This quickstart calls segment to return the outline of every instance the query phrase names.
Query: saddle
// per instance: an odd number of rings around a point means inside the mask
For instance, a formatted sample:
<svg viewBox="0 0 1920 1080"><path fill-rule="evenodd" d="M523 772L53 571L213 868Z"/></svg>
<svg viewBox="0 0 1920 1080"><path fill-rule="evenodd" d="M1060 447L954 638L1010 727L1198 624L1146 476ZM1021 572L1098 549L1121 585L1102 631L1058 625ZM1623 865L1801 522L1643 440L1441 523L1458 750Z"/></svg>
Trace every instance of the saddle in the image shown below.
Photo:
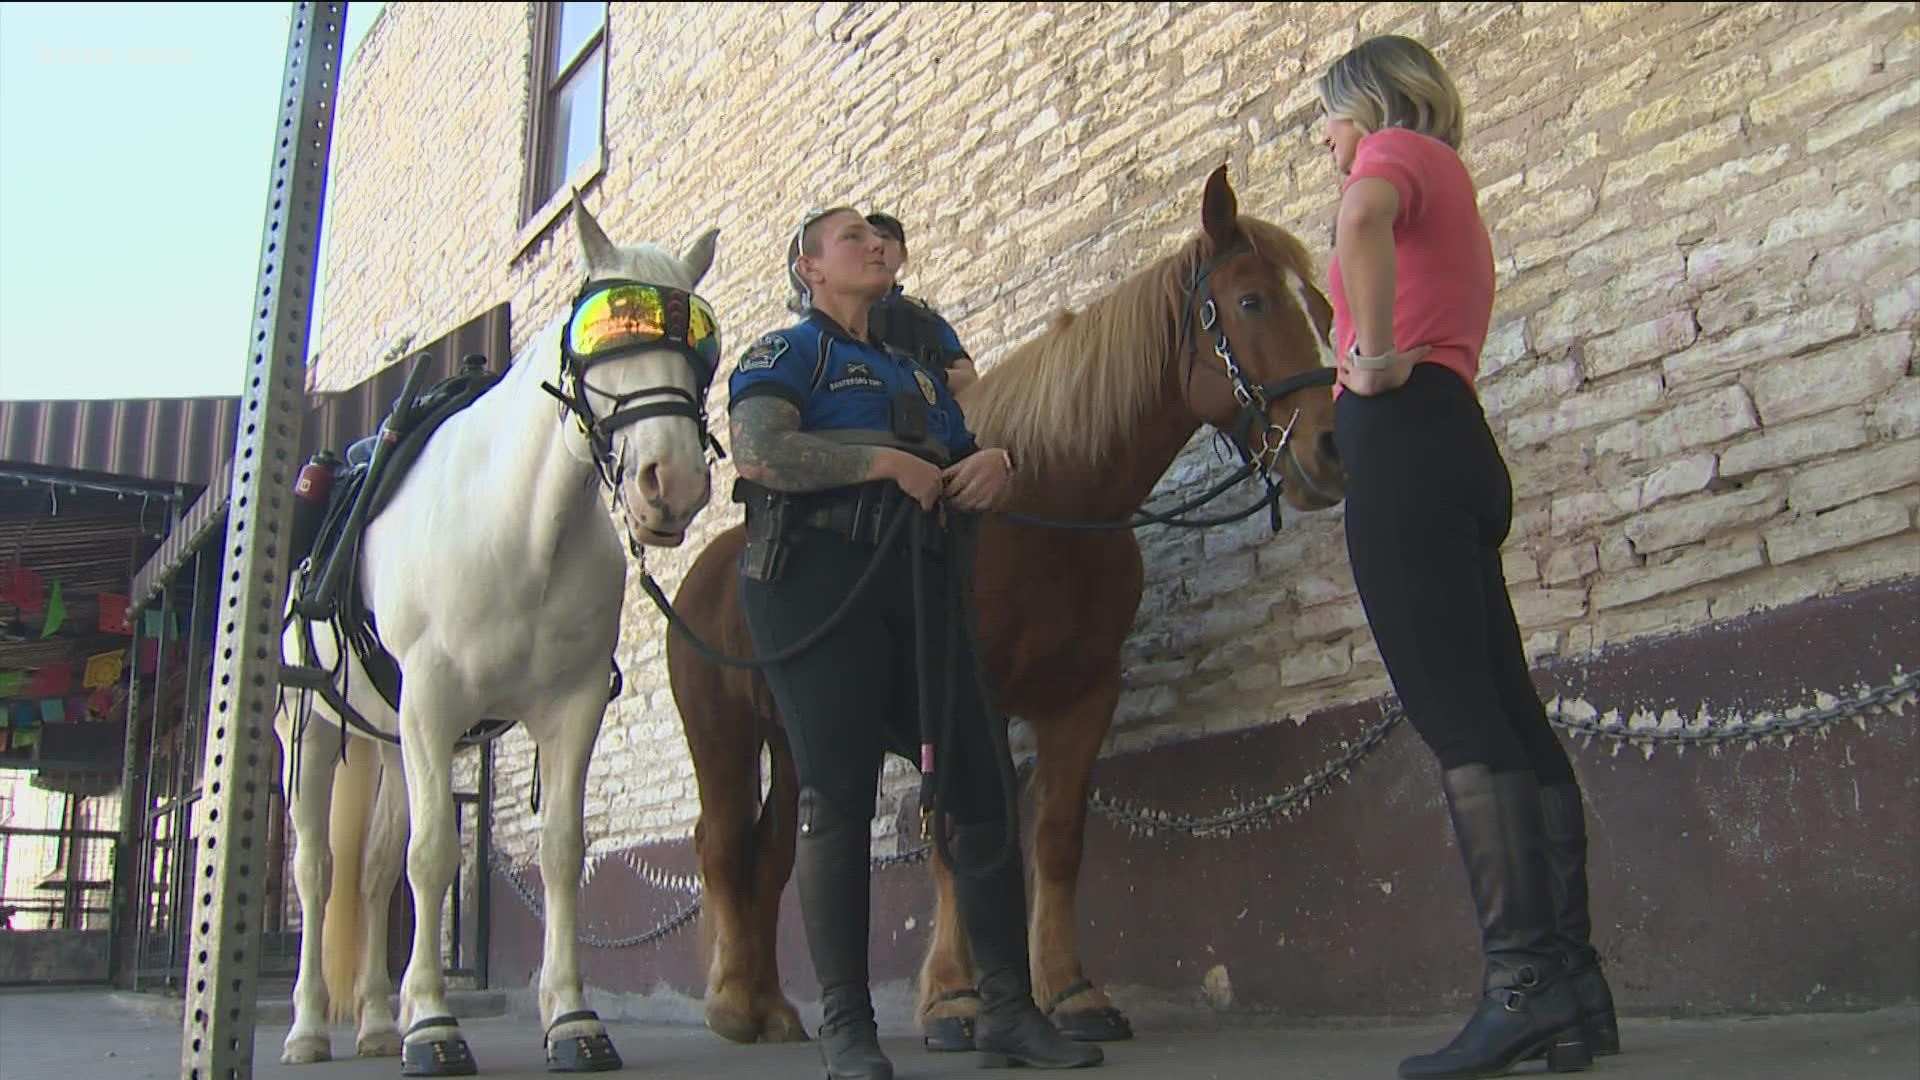
<svg viewBox="0 0 1920 1080"><path fill-rule="evenodd" d="M292 616L301 623L301 664L282 664L283 685L321 694L349 724L368 735L395 744L398 739L375 728L346 699L334 673L317 668L312 623L332 622L337 638L355 653L373 686L390 708L398 710L403 676L398 663L382 644L372 614L363 603L358 582L359 552L366 528L383 511L439 427L496 385L503 376L488 371L486 357L476 354L463 358L461 371L421 393L418 389L429 356L419 355L397 400L376 434L355 441L345 449L344 459L322 450L304 468L297 487L291 551L300 559ZM460 738L458 746L474 745L498 736L513 725L512 721L485 718ZM618 696L624 684L617 662L610 657L612 672L609 701ZM308 485L317 470L320 483Z"/></svg>
<svg viewBox="0 0 1920 1080"><path fill-rule="evenodd" d="M302 621L304 664L313 664L312 623L332 622L340 639L358 656L371 682L390 707L399 708L401 669L379 640L377 629L360 596L358 574L360 545L367 527L383 511L438 428L498 383L500 376L488 371L484 355L465 356L459 372L422 393L417 391L428 357L422 353L379 432L348 445L343 458L323 449L303 469L296 499L291 551L300 560L292 614ZM291 685L331 695L331 679L317 669L283 666L283 678ZM380 734L341 698L333 703L361 730Z"/></svg>
<svg viewBox="0 0 1920 1080"><path fill-rule="evenodd" d="M306 563L295 610L311 620L331 620L344 606L357 607L357 598L347 598L356 581L353 573L365 529L383 511L438 428L496 384L501 376L486 370L486 357L476 354L464 357L461 371L416 397L404 391L376 434L357 440L345 449L344 461L329 454L314 460L333 464L332 483L316 528L310 522L304 530L296 523L293 553ZM424 355L416 360L416 374L427 359Z"/></svg>

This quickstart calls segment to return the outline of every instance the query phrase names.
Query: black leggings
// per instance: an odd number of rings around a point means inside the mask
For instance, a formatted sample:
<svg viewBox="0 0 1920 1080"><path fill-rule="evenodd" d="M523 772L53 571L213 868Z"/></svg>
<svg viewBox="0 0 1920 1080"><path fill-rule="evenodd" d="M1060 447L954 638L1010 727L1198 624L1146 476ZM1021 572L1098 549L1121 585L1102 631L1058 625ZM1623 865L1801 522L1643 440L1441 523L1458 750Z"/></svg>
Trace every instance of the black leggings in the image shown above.
<svg viewBox="0 0 1920 1080"><path fill-rule="evenodd" d="M1504 579L1501 547L1512 525L1511 479L1473 392L1457 374L1437 364L1421 363L1402 388L1369 398L1343 391L1336 404L1335 438L1348 477L1345 524L1350 563L1372 633L1409 720L1445 770L1480 763L1497 772L1532 770L1542 785L1574 782L1573 770L1534 686Z"/></svg>
<svg viewBox="0 0 1920 1080"><path fill-rule="evenodd" d="M874 816L880 765L886 752L897 753L919 767L920 732L912 580L906 538L908 523L854 610L819 643L790 662L763 669L793 750L799 786L815 788L841 813L866 821ZM953 693L952 757L935 759L936 770L946 772L943 809L958 824L973 826L1005 817L999 777L966 642L956 664L955 686L946 687L947 574L939 558L919 554L924 563L930 701L939 709ZM815 631L840 606L872 559L873 547L805 527L793 530L786 565L777 583L741 579L742 604L757 653L765 656L784 649Z"/></svg>

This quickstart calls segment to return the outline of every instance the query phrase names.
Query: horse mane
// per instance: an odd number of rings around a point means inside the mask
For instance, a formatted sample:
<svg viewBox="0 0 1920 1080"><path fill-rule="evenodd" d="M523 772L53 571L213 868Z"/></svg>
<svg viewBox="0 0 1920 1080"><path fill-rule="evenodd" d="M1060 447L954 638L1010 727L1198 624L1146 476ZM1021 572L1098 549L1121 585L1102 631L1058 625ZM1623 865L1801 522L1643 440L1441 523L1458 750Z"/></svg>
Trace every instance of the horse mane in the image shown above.
<svg viewBox="0 0 1920 1080"><path fill-rule="evenodd" d="M962 402L966 418L982 445L1008 448L1024 470L1070 462L1099 466L1126 444L1157 404L1167 366L1178 358L1176 340L1188 286L1198 268L1214 251L1204 231L1078 311L1062 310L1039 336L1023 344L984 373ZM1280 227L1243 215L1238 223L1256 251L1296 271L1308 284L1314 281L1313 261L1300 241Z"/></svg>

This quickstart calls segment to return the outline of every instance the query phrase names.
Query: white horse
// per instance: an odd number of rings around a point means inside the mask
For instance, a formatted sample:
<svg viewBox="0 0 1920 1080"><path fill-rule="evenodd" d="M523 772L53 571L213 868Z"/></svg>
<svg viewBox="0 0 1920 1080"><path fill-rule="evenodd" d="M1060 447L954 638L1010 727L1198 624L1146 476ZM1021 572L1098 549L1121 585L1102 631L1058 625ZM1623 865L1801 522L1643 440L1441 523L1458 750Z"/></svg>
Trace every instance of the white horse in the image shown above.
<svg viewBox="0 0 1920 1080"><path fill-rule="evenodd" d="M469 1074L475 1065L445 1000L441 957L442 905L459 857L450 773L456 741L482 718L518 721L534 740L544 798L540 852L545 898L545 936L539 996L551 1067L567 1070L618 1068L621 1062L596 1015L585 1009L576 954L576 901L583 868L583 797L589 761L606 709L627 566L625 548L604 502L603 483L613 481L628 527L641 543L675 547L711 495L701 403L718 357L711 312L690 293L711 266L716 232L710 229L680 258L652 246L622 249L612 244L575 196L574 211L587 283L573 309L542 329L494 387L441 425L363 538L359 593L405 678L397 716L380 698L351 649L347 653L347 699L373 726L398 735L398 747L350 731L342 763L341 717L316 695L310 715L291 692L276 719L296 840L295 879L304 919L292 1025L281 1060L296 1064L330 1059L327 1020L357 1018L357 1054L402 1055L406 1075ZM570 336L598 283L621 280L665 288L649 295L690 308L712 356L694 352L692 330L667 343L632 331L633 291L620 292L584 335ZM403 840L416 923L395 1026L385 961L387 903L398 877ZM575 361L562 345L606 338L609 326L627 349L591 362L577 383L562 374ZM333 671L338 647L329 624L312 625L317 662ZM586 413L561 405L542 383L570 390ZM286 656L299 657L296 623L282 641Z"/></svg>

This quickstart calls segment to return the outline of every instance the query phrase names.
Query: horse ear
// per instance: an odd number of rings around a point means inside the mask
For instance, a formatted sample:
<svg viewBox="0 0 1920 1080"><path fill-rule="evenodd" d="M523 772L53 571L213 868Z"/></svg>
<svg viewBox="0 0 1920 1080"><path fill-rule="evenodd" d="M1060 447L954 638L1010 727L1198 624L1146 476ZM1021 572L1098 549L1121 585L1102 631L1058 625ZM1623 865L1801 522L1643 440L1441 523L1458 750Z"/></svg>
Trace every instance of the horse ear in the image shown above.
<svg viewBox="0 0 1920 1080"><path fill-rule="evenodd" d="M613 267L618 258L617 248L608 238L591 213L587 210L576 189L573 198L573 217L579 235L583 260L590 276L597 271L606 271Z"/></svg>
<svg viewBox="0 0 1920 1080"><path fill-rule="evenodd" d="M685 253L682 258L690 274L690 286L698 285L710 269L713 261L719 228L711 228L702 234Z"/></svg>
<svg viewBox="0 0 1920 1080"><path fill-rule="evenodd" d="M1237 200L1229 182L1227 165L1222 164L1209 176L1203 193L1202 216L1203 229L1217 248L1226 248L1240 236L1237 221Z"/></svg>

